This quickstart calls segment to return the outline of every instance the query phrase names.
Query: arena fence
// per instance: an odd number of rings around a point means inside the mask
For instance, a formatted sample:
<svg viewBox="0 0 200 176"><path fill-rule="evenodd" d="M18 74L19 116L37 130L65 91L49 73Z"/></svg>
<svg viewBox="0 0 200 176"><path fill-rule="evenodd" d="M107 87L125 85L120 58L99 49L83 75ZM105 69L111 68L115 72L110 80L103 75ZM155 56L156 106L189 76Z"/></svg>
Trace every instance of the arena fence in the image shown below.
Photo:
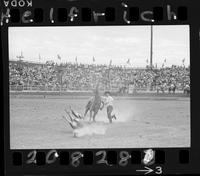
<svg viewBox="0 0 200 176"><path fill-rule="evenodd" d="M92 90L92 88L73 88L71 89L59 86L31 86L15 85L10 85L9 88L10 86L10 91L63 91L61 92L68 91L85 91ZM115 88L111 88L113 89L110 89L110 91L116 91L119 89ZM101 91L105 91L108 89L104 88L100 88Z"/></svg>
<svg viewBox="0 0 200 176"><path fill-rule="evenodd" d="M58 87L54 86L31 86L15 85L11 85L9 86L10 92L92 92L92 89L84 89L78 88L70 89L59 86ZM111 88L108 90L115 93L126 94L134 94L138 92L157 92L156 88L151 89L150 87L145 87L141 88L135 87L136 88L130 87L128 87L128 88L120 90L120 88ZM177 88L176 93L181 93L184 91L180 89L178 89ZM100 88L100 91L103 92L109 89L104 88ZM166 87L165 92L168 92L168 90Z"/></svg>

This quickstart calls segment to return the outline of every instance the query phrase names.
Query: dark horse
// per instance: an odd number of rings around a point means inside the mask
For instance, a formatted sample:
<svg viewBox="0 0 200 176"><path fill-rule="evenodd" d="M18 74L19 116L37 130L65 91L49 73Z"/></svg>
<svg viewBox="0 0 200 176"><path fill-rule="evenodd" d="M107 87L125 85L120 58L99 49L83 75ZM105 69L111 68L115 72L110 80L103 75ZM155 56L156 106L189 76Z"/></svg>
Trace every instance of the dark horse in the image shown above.
<svg viewBox="0 0 200 176"><path fill-rule="evenodd" d="M99 89L98 91L99 84L97 84L96 89L94 91L94 97L91 98L88 102L86 106L85 112L84 114L84 118L89 110L90 112L90 122L93 118L93 121L95 121L95 118L100 108L100 110L102 110L104 105L103 101L101 100L101 96L99 94Z"/></svg>
<svg viewBox="0 0 200 176"><path fill-rule="evenodd" d="M183 92L184 94L189 95L190 93L190 86L188 84L184 87Z"/></svg>
<svg viewBox="0 0 200 176"><path fill-rule="evenodd" d="M163 94L165 92L164 87L162 84L160 84L156 86L157 93L159 93L161 91Z"/></svg>
<svg viewBox="0 0 200 176"><path fill-rule="evenodd" d="M175 93L176 87L176 85L172 84L171 84L168 89L168 92L171 93L171 92Z"/></svg>
<svg viewBox="0 0 200 176"><path fill-rule="evenodd" d="M127 87L124 86L120 88L119 89L118 93L123 94L127 92Z"/></svg>

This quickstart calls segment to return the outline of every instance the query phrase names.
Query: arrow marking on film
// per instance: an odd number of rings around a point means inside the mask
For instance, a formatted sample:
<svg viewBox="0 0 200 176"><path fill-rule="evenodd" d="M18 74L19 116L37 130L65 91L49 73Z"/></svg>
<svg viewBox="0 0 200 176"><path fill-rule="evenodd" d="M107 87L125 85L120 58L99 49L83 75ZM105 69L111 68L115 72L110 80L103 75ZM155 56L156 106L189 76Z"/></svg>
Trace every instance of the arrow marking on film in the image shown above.
<svg viewBox="0 0 200 176"><path fill-rule="evenodd" d="M146 168L142 170L135 170L138 172L146 172L144 173L145 175L150 173L154 171L154 170L148 167L144 167Z"/></svg>

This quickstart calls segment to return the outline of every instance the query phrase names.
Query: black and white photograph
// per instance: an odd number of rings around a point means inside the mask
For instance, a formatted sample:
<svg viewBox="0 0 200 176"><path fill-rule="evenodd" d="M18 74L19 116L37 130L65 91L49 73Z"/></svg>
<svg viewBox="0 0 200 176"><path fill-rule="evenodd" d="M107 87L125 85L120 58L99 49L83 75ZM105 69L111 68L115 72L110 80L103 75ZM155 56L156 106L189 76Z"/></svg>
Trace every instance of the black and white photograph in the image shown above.
<svg viewBox="0 0 200 176"><path fill-rule="evenodd" d="M26 27L8 27L9 71L10 149L49 149L56 148L60 149L130 148L158 148L191 147L190 86L190 30L189 25L153 25L127 26L94 26Z"/></svg>

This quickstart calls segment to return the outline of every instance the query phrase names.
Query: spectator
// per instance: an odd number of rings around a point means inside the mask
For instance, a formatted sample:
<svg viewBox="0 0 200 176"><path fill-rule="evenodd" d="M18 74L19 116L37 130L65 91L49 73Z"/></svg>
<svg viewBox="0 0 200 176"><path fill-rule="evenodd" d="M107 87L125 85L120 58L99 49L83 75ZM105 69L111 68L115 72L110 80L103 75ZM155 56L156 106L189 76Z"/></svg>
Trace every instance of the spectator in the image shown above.
<svg viewBox="0 0 200 176"><path fill-rule="evenodd" d="M66 90L89 90L93 89L97 80L100 80L100 84L99 86L101 90L110 89L119 90L120 88L128 86L129 82L134 82L134 86L138 89L146 89L150 87L155 89L156 86L161 85L167 88L172 84L174 84L178 90L183 90L186 84L190 85L190 69L180 66L175 66L158 69L142 69L124 68L121 66L114 66L98 65L76 64L68 63L60 65L55 64L52 62L48 62L45 64L26 63L22 63L14 62L10 61L9 66L9 82L10 86L38 87L42 90L59 90L61 86Z"/></svg>

